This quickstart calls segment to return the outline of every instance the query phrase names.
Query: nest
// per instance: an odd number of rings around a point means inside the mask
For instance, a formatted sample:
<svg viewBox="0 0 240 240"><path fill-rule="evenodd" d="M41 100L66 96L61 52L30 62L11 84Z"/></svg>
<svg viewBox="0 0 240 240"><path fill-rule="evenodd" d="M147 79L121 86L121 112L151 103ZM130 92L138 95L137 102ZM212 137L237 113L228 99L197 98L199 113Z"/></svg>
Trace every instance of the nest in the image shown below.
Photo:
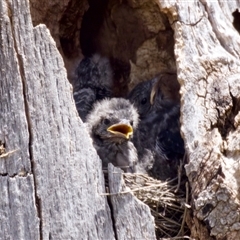
<svg viewBox="0 0 240 240"><path fill-rule="evenodd" d="M188 184L186 178L182 179L176 178L169 181L161 181L153 178L145 174L126 174L125 172L124 177L125 183L131 190L136 197L147 205L148 205L151 210L151 212L155 219L156 237L162 239L166 238L177 239L189 239L189 230L186 224L186 217L189 206L188 204Z"/></svg>
<svg viewBox="0 0 240 240"><path fill-rule="evenodd" d="M156 234L157 239L190 239L190 231L186 223L186 219L190 212L189 199L189 191L188 182L186 178L185 173L183 170L182 164L180 164L177 178L167 181L163 181L153 178L146 174L132 173L123 173L123 177L126 185L129 189L123 193L131 192L140 200L147 205L148 205L155 220L155 224ZM107 177L105 174L106 180L106 184L108 185Z"/></svg>

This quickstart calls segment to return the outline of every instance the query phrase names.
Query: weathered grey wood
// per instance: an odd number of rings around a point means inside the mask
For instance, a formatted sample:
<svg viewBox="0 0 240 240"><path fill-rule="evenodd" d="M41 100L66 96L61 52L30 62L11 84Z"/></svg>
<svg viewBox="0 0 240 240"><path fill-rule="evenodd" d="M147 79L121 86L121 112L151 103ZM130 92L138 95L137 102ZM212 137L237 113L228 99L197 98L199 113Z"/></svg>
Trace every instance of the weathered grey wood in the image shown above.
<svg viewBox="0 0 240 240"><path fill-rule="evenodd" d="M31 172L31 164L30 164L28 147L29 139L27 121L25 113L25 107L23 93L23 89L15 48L14 40L12 35L11 22L10 18L8 16L8 8L6 2L0 1L0 14L1 18L0 25L1 32L0 45L0 61L1 65L0 72L0 99L1 97L0 106L0 141L5 143L6 152L18 149L15 153L9 155L7 159L0 159L0 174L12 176L16 174L22 169L28 172Z"/></svg>
<svg viewBox="0 0 240 240"><path fill-rule="evenodd" d="M115 167L111 164L109 164L108 168L108 172L110 195L111 203L113 210L114 225L116 230L117 239L156 239L154 225L154 219L150 211L149 207L140 201L130 192L126 193L126 191L131 190L126 187L124 182L122 174L124 172L120 169ZM120 193L124 191L125 193Z"/></svg>
<svg viewBox="0 0 240 240"><path fill-rule="evenodd" d="M35 196L34 181L31 168L31 164L29 155L29 137L23 92L23 88L22 81L17 58L15 48L14 38L12 34L12 24L9 15L11 16L11 12L7 5L5 1L0 1L0 14L1 18L0 23L1 34L0 41L0 103L0 141L5 143L5 149L6 153L15 150L13 153L0 158L0 235L0 239L39 239L40 233L38 213L36 205Z"/></svg>
<svg viewBox="0 0 240 240"><path fill-rule="evenodd" d="M33 176L29 174L22 177L18 176L13 177L5 176L0 176L0 187L1 191L0 204L0 222L0 239L39 239L39 219L38 219L34 196L30 193L34 193Z"/></svg>
<svg viewBox="0 0 240 240"><path fill-rule="evenodd" d="M101 162L93 147L87 132L77 114L71 92L71 87L67 80L63 62L54 42L45 26L39 26L33 28L30 16L28 1L13 1L1 2L1 88L1 123L0 134L7 146L7 151L19 148L18 152L1 159L2 172L1 191L9 192L10 198L6 194L0 197L1 215L0 228L5 230L0 233L1 239L114 239L111 216L106 199L102 194L105 190L101 168ZM31 230L26 228L26 224L31 221ZM16 175L22 175L21 179ZM23 202L23 193L25 197ZM3 220L2 216L6 216Z"/></svg>
<svg viewBox="0 0 240 240"><path fill-rule="evenodd" d="M211 237L218 239L240 239L239 204L239 145L234 143L239 143L239 131L236 117L239 110L239 105L240 57L240 39L239 34L232 25L233 19L232 14L240 5L239 1L203 1L194 1L182 2L165 1L160 5L172 21L172 25L175 32L175 51L178 73L178 79L181 84L182 102L182 131L189 157L189 162L186 167L187 174L192 188L192 204L194 216L192 220L192 237L202 239L211 239Z"/></svg>

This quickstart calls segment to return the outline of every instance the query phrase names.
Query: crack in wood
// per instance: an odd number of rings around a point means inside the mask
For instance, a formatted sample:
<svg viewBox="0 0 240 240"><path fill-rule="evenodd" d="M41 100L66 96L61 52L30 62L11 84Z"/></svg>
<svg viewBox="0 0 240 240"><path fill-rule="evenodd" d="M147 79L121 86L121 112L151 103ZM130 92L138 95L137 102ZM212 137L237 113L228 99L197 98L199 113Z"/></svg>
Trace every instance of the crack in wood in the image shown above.
<svg viewBox="0 0 240 240"><path fill-rule="evenodd" d="M0 176L5 177L12 178L19 177L26 178L30 175L33 175L31 173L24 171L26 170L21 170L21 171L15 174L11 175L7 174L9 173L0 174Z"/></svg>
<svg viewBox="0 0 240 240"><path fill-rule="evenodd" d="M114 212L111 200L111 197L109 196L107 196L107 201L109 206L111 217L113 229L115 239L118 240L117 230L116 227L114 215Z"/></svg>
<svg viewBox="0 0 240 240"><path fill-rule="evenodd" d="M192 27L197 25L198 23L202 21L202 20L205 16L204 15L200 17L199 20L195 21L197 22L191 23L186 23L183 21L178 20L180 21L177 21L178 22L179 22L187 26L192 26ZM175 21L175 22L176 22L176 21Z"/></svg>
<svg viewBox="0 0 240 240"><path fill-rule="evenodd" d="M29 157L31 164L31 171L33 175L34 191L36 207L39 220L39 232L40 234L39 239L41 240L43 239L42 226L42 217L41 206L41 202L38 196L37 195L37 189L36 178L34 173L35 171L33 157L32 149L33 135L31 127L31 119L27 97L27 87L25 74L24 67L24 61L23 57L20 52L19 54L18 48L18 44L16 39L17 37L15 34L14 28L14 24L13 15L11 11L11 4L7 1L9 11L9 15L10 25L12 33L13 39L13 44L17 59L19 68L20 76L22 83L23 95L25 111L26 119L28 128L29 138L29 145L28 143L29 151ZM16 176L18 175L17 173Z"/></svg>

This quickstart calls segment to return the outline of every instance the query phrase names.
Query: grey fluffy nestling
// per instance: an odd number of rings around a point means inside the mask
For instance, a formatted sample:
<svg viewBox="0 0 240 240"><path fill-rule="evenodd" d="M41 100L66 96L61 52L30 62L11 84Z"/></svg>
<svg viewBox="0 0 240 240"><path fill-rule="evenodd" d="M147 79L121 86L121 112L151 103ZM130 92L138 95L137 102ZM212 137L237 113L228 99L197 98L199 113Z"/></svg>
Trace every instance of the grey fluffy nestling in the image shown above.
<svg viewBox="0 0 240 240"><path fill-rule="evenodd" d="M122 98L113 98L111 99L105 99L95 103L93 109L87 117L86 121L90 135L93 140L94 147L95 147L101 159L103 164L103 168L107 168L108 163L112 163L112 164L121 168L126 172L136 172L136 165L138 161L137 152L131 140L136 129L138 124L138 115L137 111L133 105L127 100Z"/></svg>

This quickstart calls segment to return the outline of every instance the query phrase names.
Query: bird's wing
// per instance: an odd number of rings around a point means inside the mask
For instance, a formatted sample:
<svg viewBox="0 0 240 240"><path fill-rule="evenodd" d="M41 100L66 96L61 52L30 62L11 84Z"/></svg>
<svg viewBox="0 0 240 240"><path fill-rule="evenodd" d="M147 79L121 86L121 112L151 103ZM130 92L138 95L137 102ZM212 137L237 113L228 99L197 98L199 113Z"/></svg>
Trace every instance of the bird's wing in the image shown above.
<svg viewBox="0 0 240 240"><path fill-rule="evenodd" d="M185 151L184 146L184 142L181 136L180 131L180 124L179 120L180 116L180 107L179 105L171 104L172 105L168 105L157 112L155 122L157 123L153 123L158 126L156 138L156 151L163 154L167 160L176 160L183 157Z"/></svg>
<svg viewBox="0 0 240 240"><path fill-rule="evenodd" d="M105 57L103 57L98 54L95 54L91 57L86 57L81 61L76 70L77 74L77 79L78 85L82 88L88 88L86 87L95 88L106 88L110 89L113 88L113 73L111 65L109 59Z"/></svg>
<svg viewBox="0 0 240 240"><path fill-rule="evenodd" d="M173 131L170 129L165 129L159 133L157 138L156 145L157 152L164 156L165 159L170 160L178 160L182 158L184 154L185 150L184 149L184 143L179 131Z"/></svg>
<svg viewBox="0 0 240 240"><path fill-rule="evenodd" d="M179 111L179 105L173 105L166 108L161 108L160 110L151 112L144 118L140 122L137 130L134 136L134 142L139 152L140 156L144 154L144 149L149 149L154 152L156 152L158 156L162 156L165 159L175 159L179 156L184 155L184 143L180 134Z"/></svg>
<svg viewBox="0 0 240 240"><path fill-rule="evenodd" d="M80 117L81 117L82 121L86 121L86 117L92 109L93 104L96 100L96 95L93 89L89 88L83 88L76 91L73 94L76 106L77 109Z"/></svg>

